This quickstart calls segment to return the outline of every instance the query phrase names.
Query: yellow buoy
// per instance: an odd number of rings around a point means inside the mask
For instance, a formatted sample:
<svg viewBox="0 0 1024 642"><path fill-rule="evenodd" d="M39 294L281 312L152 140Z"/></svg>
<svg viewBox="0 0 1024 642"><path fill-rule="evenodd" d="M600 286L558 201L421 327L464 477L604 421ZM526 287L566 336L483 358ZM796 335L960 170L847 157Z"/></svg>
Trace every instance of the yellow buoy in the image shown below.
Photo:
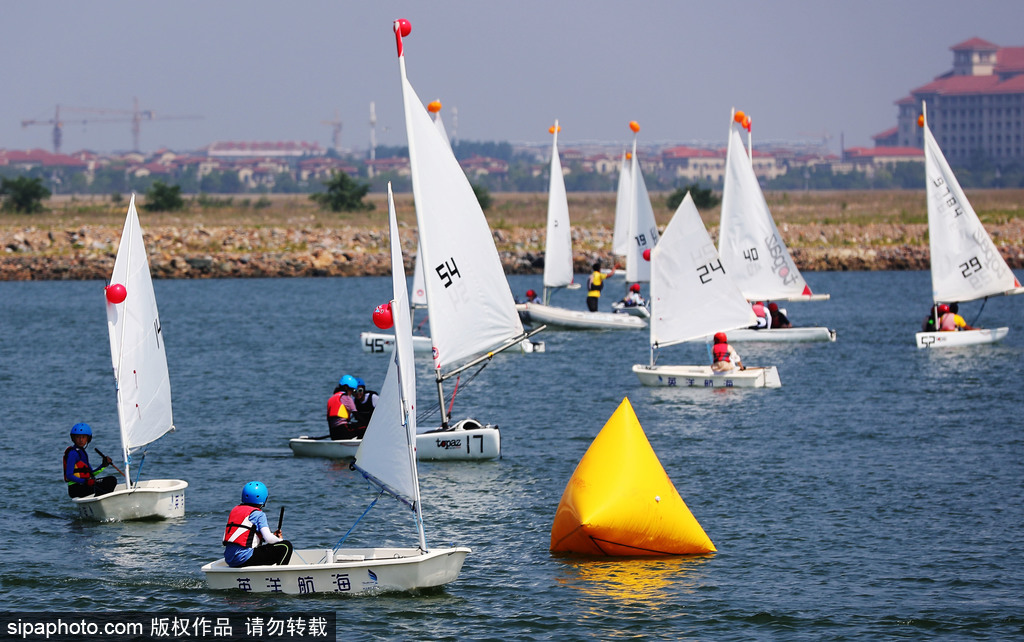
<svg viewBox="0 0 1024 642"><path fill-rule="evenodd" d="M629 401L626 397L599 433L576 467L561 497L552 526L550 551L602 556L648 556L710 553L717 550L673 485L646 437Z"/></svg>

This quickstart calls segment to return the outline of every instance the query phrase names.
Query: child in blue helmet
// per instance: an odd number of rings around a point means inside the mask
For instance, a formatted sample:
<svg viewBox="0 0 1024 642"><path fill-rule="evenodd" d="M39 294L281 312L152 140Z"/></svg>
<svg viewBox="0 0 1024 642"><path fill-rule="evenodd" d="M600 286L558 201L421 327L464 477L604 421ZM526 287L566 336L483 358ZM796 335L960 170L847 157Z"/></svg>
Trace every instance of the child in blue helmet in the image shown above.
<svg viewBox="0 0 1024 642"><path fill-rule="evenodd" d="M66 449L63 456L64 479L67 485L69 497L76 498L104 495L113 491L117 483L116 477L111 476L99 478L96 476L112 463L109 457L104 457L100 467L93 469L90 465L86 448L92 439L93 433L90 425L86 423L77 423L71 428L70 435L73 445Z"/></svg>
<svg viewBox="0 0 1024 642"><path fill-rule="evenodd" d="M223 542L225 548L224 559L229 566L234 567L265 565L287 565L292 554L292 544L283 538L280 530L271 533L266 516L262 509L268 499L268 488L260 481L250 481L243 487L240 504L230 512L225 530Z"/></svg>

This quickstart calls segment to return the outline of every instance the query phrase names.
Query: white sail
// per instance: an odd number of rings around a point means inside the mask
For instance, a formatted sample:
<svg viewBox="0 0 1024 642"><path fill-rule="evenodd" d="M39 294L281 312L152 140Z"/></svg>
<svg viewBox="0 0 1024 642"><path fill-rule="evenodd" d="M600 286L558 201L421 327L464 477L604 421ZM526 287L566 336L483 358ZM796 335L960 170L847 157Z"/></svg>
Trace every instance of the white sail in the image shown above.
<svg viewBox="0 0 1024 642"><path fill-rule="evenodd" d="M549 193L543 284L545 288L565 287L573 282L572 240L566 191L557 145L558 122L556 119L553 131L552 157L550 167Z"/></svg>
<svg viewBox="0 0 1024 642"><path fill-rule="evenodd" d="M444 124L439 111L434 114L434 123L444 141L448 144L449 148L451 145L450 140L448 135Z"/></svg>
<svg viewBox="0 0 1024 642"><path fill-rule="evenodd" d="M434 364L437 369L480 355L523 334L523 328L488 225L478 201L464 173L406 77L404 56L400 58L405 114L413 188L421 251L423 255L427 299L434 350Z"/></svg>
<svg viewBox="0 0 1024 642"><path fill-rule="evenodd" d="M926 167L927 204L933 298L935 302L957 302L1004 294L1018 294L1021 286L995 246L965 195L924 119L924 144Z"/></svg>
<svg viewBox="0 0 1024 642"><path fill-rule="evenodd" d="M385 490L414 507L418 506L419 495L415 449L416 417L415 375L409 302L406 290L406 280L393 198L389 182L388 195L393 293L391 303L396 345L377 404L356 455L356 467Z"/></svg>
<svg viewBox="0 0 1024 642"><path fill-rule="evenodd" d="M631 179L631 163L627 163L626 155L623 151L618 184L612 248L613 254L620 256L626 256L629 246L629 223L631 210L630 199L632 194Z"/></svg>
<svg viewBox="0 0 1024 642"><path fill-rule="evenodd" d="M125 461L130 453L158 439L173 428L170 385L161 326L148 261L133 194L130 203L111 278L111 284L123 284L127 293L125 300L118 304L107 302L106 307L112 361L117 389L118 410Z"/></svg>
<svg viewBox="0 0 1024 642"><path fill-rule="evenodd" d="M812 293L796 266L775 224L741 138L741 125L731 120L724 180L719 237L719 250L723 262L730 270L730 274L748 300L794 300L812 298Z"/></svg>
<svg viewBox="0 0 1024 642"><path fill-rule="evenodd" d="M644 251L655 247L658 242L658 232L654 214L641 169L638 162L636 150L636 140L634 136L633 152L631 161L630 184L632 195L629 201L631 208L629 223L629 235L627 240L626 269L626 281L632 283L649 281L651 273L650 261L643 257Z"/></svg>
<svg viewBox="0 0 1024 642"><path fill-rule="evenodd" d="M418 246L414 266L414 272L412 285L411 304L414 307L426 307L426 293L424 280L424 276L422 252Z"/></svg>
<svg viewBox="0 0 1024 642"><path fill-rule="evenodd" d="M729 276L702 221L691 196L687 193L651 255L652 270L651 285L652 314L650 322L650 342L653 347L663 347L703 337L711 333L754 325L756 318L751 307L738 287Z"/></svg>

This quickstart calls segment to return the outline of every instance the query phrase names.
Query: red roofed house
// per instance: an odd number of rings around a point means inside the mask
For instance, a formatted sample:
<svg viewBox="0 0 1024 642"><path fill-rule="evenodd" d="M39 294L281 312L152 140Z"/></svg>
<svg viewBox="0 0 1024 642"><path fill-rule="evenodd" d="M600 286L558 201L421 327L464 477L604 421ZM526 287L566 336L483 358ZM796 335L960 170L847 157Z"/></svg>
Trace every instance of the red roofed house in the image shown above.
<svg viewBox="0 0 1024 642"><path fill-rule="evenodd" d="M895 103L899 106L897 146L923 148L923 132L917 125L923 102L927 104L928 125L951 164L963 163L980 153L999 165L1024 161L1024 47L1000 47L977 37L951 47L954 54L954 66L952 70L936 78L932 82L911 91L911 95Z"/></svg>

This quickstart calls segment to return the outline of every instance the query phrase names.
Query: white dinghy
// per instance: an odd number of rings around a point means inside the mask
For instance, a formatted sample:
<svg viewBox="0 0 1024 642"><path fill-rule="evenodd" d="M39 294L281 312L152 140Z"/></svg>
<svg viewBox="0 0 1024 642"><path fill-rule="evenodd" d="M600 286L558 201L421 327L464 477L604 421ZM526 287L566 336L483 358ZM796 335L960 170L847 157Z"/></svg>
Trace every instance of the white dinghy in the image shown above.
<svg viewBox="0 0 1024 642"><path fill-rule="evenodd" d="M963 302L996 296L1021 294L1024 290L1004 260L965 195L928 126L925 105L921 104L923 112L919 122L924 131L927 205L933 304ZM915 336L917 348L956 347L996 342L1008 335L1009 327L958 331L917 332Z"/></svg>
<svg viewBox="0 0 1024 642"><path fill-rule="evenodd" d="M748 301L821 301L830 299L829 294L814 294L800 273L774 221L752 166L752 143L748 153L741 136L743 112L733 110L730 124L720 221L718 250L723 264L730 271L730 275ZM730 341L835 341L835 332L825 327L758 329L757 331L730 334Z"/></svg>
<svg viewBox="0 0 1024 642"><path fill-rule="evenodd" d="M558 120L548 131L553 134L552 156L550 166L549 193L543 283L543 304L530 303L522 304L517 307L527 314L531 323L544 324L565 329L640 329L646 327L646 322L627 314L574 310L550 305L552 294L561 288L579 289L580 285L574 282L571 229L565 184L557 146L559 128Z"/></svg>
<svg viewBox="0 0 1024 642"><path fill-rule="evenodd" d="M131 199L110 282L106 306L112 363L114 371L125 483L118 484L113 492L99 496L72 499L85 519L101 521L119 521L152 518L184 517L186 481L169 479L137 480L145 455L143 448L174 429L170 387L163 336L148 261L133 194ZM109 294L117 285L123 286L124 300L114 303L117 297ZM136 481L131 479L133 465L138 463Z"/></svg>
<svg viewBox="0 0 1024 642"><path fill-rule="evenodd" d="M651 283L652 315L650 329L650 363L634 365L632 369L643 385L652 386L717 388L722 387L781 387L781 382L776 367L748 367L744 370L717 372L708 365L656 365L656 356L659 349L685 342L701 339L709 333L749 326L754 322L754 313L736 284L729 278L689 193L683 200L651 255L652 272Z"/></svg>
<svg viewBox="0 0 1024 642"><path fill-rule="evenodd" d="M419 545L407 548L339 548L295 550L287 565L256 566L232 568L221 559L202 566L210 587L216 589L238 589L248 592L282 592L288 594L338 593L358 594L415 590L443 585L457 580L470 547L429 548L425 537L416 462L416 402L415 369L408 302L397 223L389 184L389 209L393 279L393 299L396 345L379 401L356 456L355 466L371 484L402 502L414 511Z"/></svg>
<svg viewBox="0 0 1024 642"><path fill-rule="evenodd" d="M651 253L659 241L659 233L649 195L637 155L637 140L640 127L636 121L630 121L629 126L633 134L632 153L630 157L630 167L628 185L629 195L627 199L628 223L628 236L626 242L626 260L625 281L627 285L651 281Z"/></svg>

